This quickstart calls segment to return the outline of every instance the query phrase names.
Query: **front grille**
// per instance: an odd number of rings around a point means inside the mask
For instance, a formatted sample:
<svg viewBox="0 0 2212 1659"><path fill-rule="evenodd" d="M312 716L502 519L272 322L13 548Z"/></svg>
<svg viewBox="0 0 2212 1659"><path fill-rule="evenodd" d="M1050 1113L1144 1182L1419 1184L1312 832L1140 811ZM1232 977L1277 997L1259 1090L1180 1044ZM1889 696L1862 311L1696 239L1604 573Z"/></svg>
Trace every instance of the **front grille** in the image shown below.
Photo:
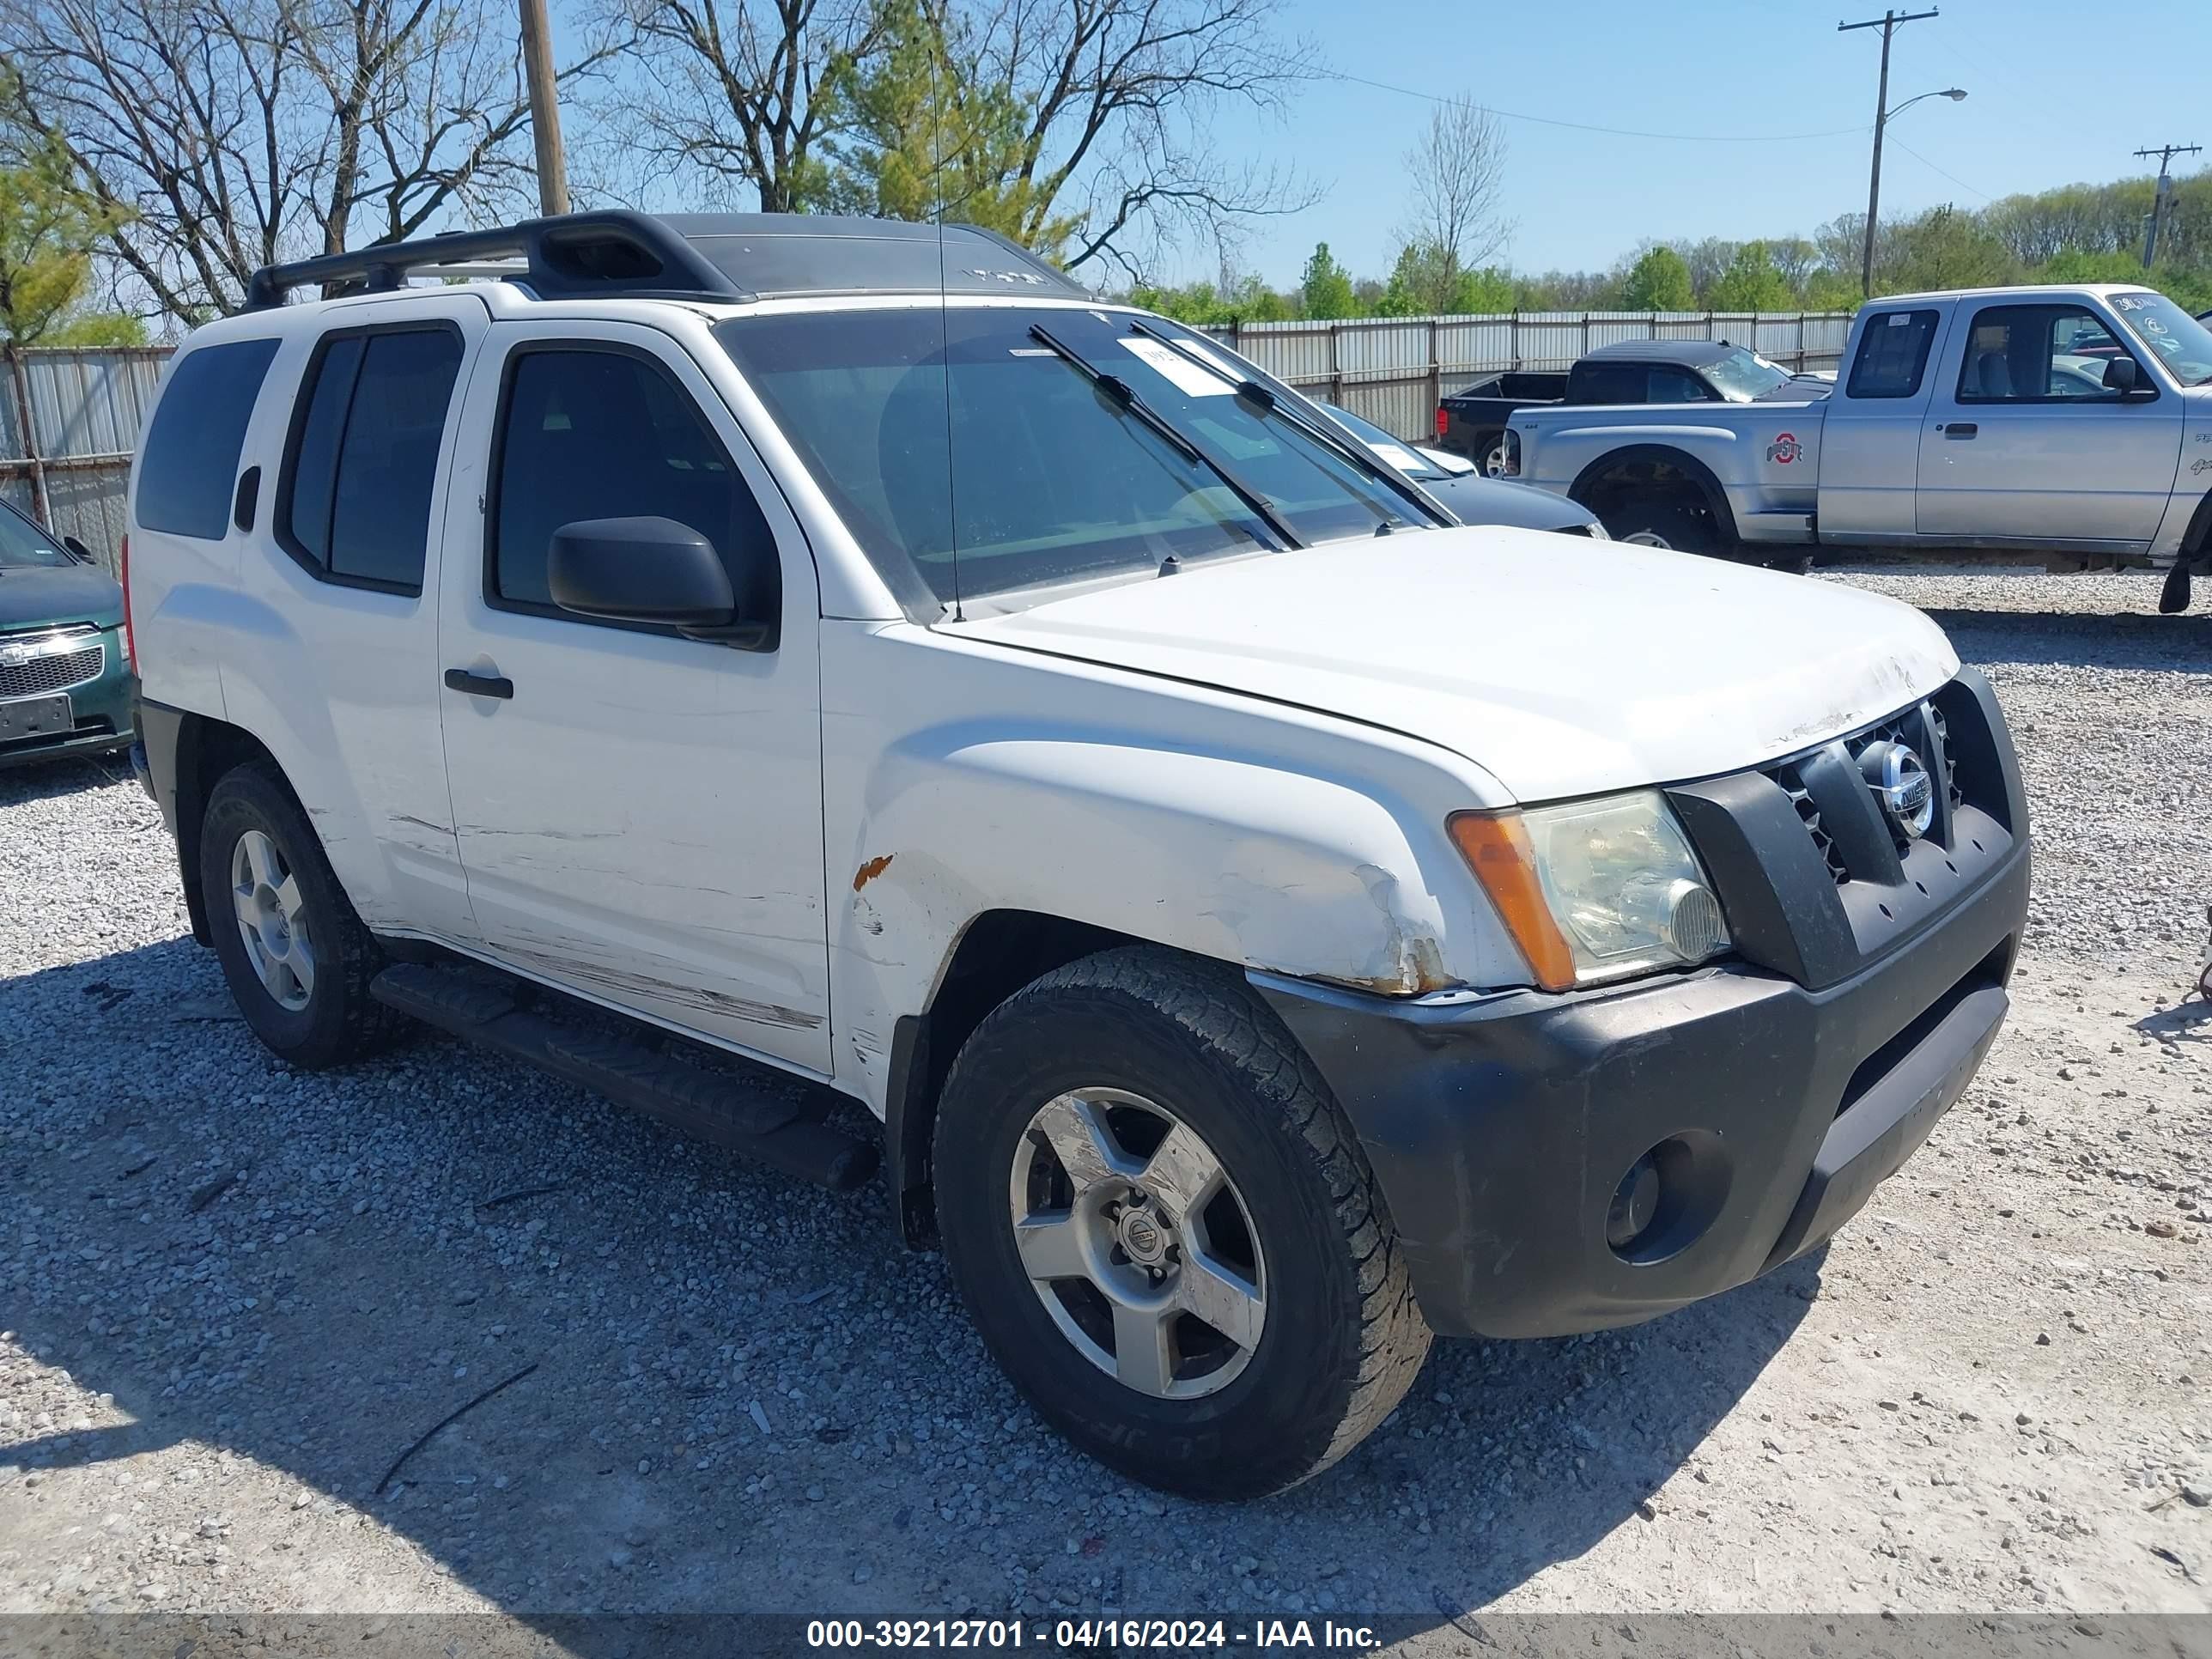
<svg viewBox="0 0 2212 1659"><path fill-rule="evenodd" d="M1940 804L1926 838L1947 848L1960 808L1969 804L1954 760L1948 726L1936 699L1899 712L1803 755L1760 769L1786 793L1834 883L1840 887L1859 879L1893 883L1898 878L1898 860L1909 852L1913 842L1878 805L1869 811L1866 803L1880 799L1862 769L1868 753L1875 744L1893 744L1911 750L1925 768Z"/></svg>
<svg viewBox="0 0 2212 1659"><path fill-rule="evenodd" d="M98 678L105 665L106 654L103 642L88 629L28 637L0 635L0 699L34 696L60 691ZM20 655L27 645L32 653L26 659Z"/></svg>

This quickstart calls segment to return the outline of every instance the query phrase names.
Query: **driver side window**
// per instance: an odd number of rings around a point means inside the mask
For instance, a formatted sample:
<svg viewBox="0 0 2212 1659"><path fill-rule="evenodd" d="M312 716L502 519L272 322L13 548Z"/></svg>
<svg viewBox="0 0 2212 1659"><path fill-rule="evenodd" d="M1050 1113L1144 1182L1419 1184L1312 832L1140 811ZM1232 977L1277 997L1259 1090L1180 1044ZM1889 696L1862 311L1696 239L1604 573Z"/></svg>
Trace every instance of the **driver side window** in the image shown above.
<svg viewBox="0 0 2212 1659"><path fill-rule="evenodd" d="M2105 373L2110 363L2126 356L2093 313L2076 305L1985 307L1973 315L1956 395L1960 404L2119 401L2119 393L2105 384Z"/></svg>

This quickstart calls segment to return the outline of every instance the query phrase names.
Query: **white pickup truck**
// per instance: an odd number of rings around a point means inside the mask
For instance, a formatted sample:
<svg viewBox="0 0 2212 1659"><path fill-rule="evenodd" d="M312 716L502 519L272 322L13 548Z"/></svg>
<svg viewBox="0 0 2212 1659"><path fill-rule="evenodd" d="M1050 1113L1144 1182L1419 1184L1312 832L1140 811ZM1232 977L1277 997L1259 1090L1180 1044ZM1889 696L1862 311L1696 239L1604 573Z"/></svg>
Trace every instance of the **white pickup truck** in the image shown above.
<svg viewBox="0 0 2212 1659"><path fill-rule="evenodd" d="M834 219L597 213L337 256L262 272L249 310L197 331L170 364L135 465L125 575L148 786L175 835L188 914L262 1042L295 1066L349 1064L427 1023L835 1190L883 1176L908 1241L938 1240L985 1345L1048 1419L1097 1456L1146 1481L1218 1498L1273 1492L1328 1465L1387 1416L1437 1334L1542 1336L1636 1322L1729 1289L1820 1248L1962 1093L1997 1031L2027 904L2030 842L2019 770L1996 698L1924 615L1879 596L1534 529L1464 526L1315 407L1170 322L1097 299L987 232ZM409 274L491 262L507 278L409 286ZM761 1088L761 1066L819 1085Z"/></svg>
<svg viewBox="0 0 2212 1659"><path fill-rule="evenodd" d="M2163 295L2138 287L2024 287L1886 297L1859 312L1833 393L1749 404L1522 408L1511 417L1503 472L1562 493L1595 511L1617 539L1771 562L1802 562L1813 547L1941 550L1942 556L2039 555L2052 569L2148 568L2168 570L2160 610L2185 608L2191 572L2212 562L2212 331Z"/></svg>

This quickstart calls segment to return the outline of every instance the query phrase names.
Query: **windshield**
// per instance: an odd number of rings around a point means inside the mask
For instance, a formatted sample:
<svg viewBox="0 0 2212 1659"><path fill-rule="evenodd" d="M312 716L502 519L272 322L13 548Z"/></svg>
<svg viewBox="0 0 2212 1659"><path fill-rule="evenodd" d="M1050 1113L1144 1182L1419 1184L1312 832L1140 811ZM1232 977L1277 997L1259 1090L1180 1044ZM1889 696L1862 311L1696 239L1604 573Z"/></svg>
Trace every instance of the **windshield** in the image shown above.
<svg viewBox="0 0 2212 1659"><path fill-rule="evenodd" d="M0 507L0 568L76 568L77 560L17 512Z"/></svg>
<svg viewBox="0 0 2212 1659"><path fill-rule="evenodd" d="M1699 366L1698 372L1726 399L1732 402L1751 402L1787 383L1792 378L1787 371L1739 346L1715 360Z"/></svg>
<svg viewBox="0 0 2212 1659"><path fill-rule="evenodd" d="M1414 447L1394 437L1383 428L1335 404L1324 403L1320 406L1370 449L1380 459L1405 476L1424 483L1447 481L1452 475L1422 455Z"/></svg>
<svg viewBox="0 0 2212 1659"><path fill-rule="evenodd" d="M897 592L912 588L895 570L903 563L944 603L1032 586L1176 567L1197 558L1278 549L1270 515L1301 544L1423 526L1406 500L1291 424L1247 404L1229 380L1131 328L1131 315L1073 307L932 305L925 308L806 313L731 319L715 332L858 541ZM1206 348L1203 341L1149 317L1147 325ZM1132 399L1115 397L1093 375L1111 378Z"/></svg>
<svg viewBox="0 0 2212 1659"><path fill-rule="evenodd" d="M2165 295L2148 291L2116 295L2112 302L2124 325L2158 358L2182 386L2193 386L2212 384L2212 331Z"/></svg>

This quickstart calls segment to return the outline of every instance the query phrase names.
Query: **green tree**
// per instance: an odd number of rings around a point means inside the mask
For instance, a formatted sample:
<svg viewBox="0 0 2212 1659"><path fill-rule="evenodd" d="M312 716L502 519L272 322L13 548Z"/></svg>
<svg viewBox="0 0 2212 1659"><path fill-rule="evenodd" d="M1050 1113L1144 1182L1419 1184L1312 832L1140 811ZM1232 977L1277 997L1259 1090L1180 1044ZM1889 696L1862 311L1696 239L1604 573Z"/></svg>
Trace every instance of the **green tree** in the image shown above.
<svg viewBox="0 0 2212 1659"><path fill-rule="evenodd" d="M1049 258L1060 258L1080 219L1045 212L1026 165L1033 111L1004 77L991 75L963 21L939 0L889 0L881 15L882 52L843 76L834 94L841 137L823 146L826 160L800 183L805 206L926 222L941 217L997 230Z"/></svg>
<svg viewBox="0 0 2212 1659"><path fill-rule="evenodd" d="M1359 310L1350 271L1334 258L1327 242L1320 242L1304 268L1300 293L1303 314L1319 320L1355 317Z"/></svg>
<svg viewBox="0 0 2212 1659"><path fill-rule="evenodd" d="M1793 309L1796 301L1787 281L1773 265L1765 242L1753 240L1739 247L1719 277L1713 282L1704 298L1709 310L1747 313Z"/></svg>
<svg viewBox="0 0 2212 1659"><path fill-rule="evenodd" d="M1882 246L1875 270L1877 288L1888 294L2001 284L2017 279L2021 264L2006 243L1986 228L1976 215L1947 205L1935 208L1895 227Z"/></svg>
<svg viewBox="0 0 2212 1659"><path fill-rule="evenodd" d="M1447 313L1460 315L1494 315L1510 313L1516 306L1518 285L1510 272L1498 266L1461 270L1453 286Z"/></svg>
<svg viewBox="0 0 2212 1659"><path fill-rule="evenodd" d="M0 143L0 331L12 346L57 343L66 332L99 334L103 320L83 314L83 302L92 281L92 250L125 219L84 187L62 137L57 132L17 130Z"/></svg>
<svg viewBox="0 0 2212 1659"><path fill-rule="evenodd" d="M1662 245L1650 248L1632 267L1626 277L1622 297L1624 308L1633 311L1686 312L1695 307L1695 295L1688 265L1678 252Z"/></svg>

